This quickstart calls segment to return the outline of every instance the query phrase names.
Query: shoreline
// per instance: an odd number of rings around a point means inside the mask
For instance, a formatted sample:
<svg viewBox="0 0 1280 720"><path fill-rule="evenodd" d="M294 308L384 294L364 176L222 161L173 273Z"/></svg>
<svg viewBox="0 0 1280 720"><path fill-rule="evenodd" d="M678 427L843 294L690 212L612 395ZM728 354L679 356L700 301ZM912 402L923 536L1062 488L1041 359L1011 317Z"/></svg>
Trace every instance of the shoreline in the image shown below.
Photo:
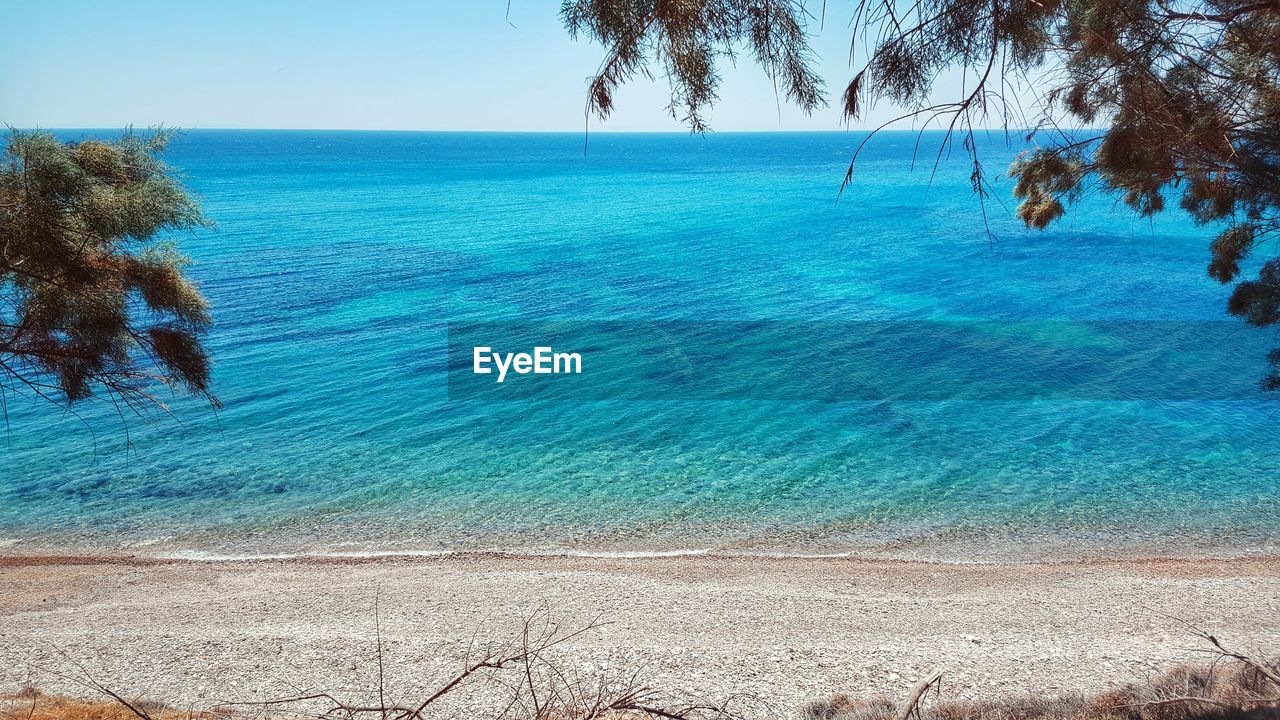
<svg viewBox="0 0 1280 720"><path fill-rule="evenodd" d="M481 550L324 551L311 552L222 554L201 552L150 553L71 551L10 552L0 549L0 568L76 565L121 565L125 566L259 564L343 565L430 563L434 561L483 562L487 561L530 562L550 561L653 562L701 559L712 561L753 561L789 563L826 562L868 565L917 565L965 568L1022 567L1150 566L1237 564L1275 565L1280 571L1280 553L1264 551L1229 554L1138 554L1103 557L1089 555L1017 559L1005 558L956 559L952 558L888 556L853 551L815 554L798 553L729 551L715 548L695 548L686 550L624 551L590 551L497 549Z"/></svg>
<svg viewBox="0 0 1280 720"><path fill-rule="evenodd" d="M1139 528L1089 526L1070 528L1036 527L975 528L957 527L891 534L754 534L720 537L703 531L586 539L519 536L515 533L478 533L471 537L350 536L350 528L319 526L304 534L277 529L253 532L139 535L107 533L0 533L0 558L19 556L137 557L215 562L300 559L313 557L366 558L395 557L424 558L473 555L639 559L669 557L750 557L784 559L837 558L880 560L908 560L954 564L1069 562L1162 559L1213 560L1280 556L1280 533L1269 528L1184 528L1182 532L1154 532Z"/></svg>
<svg viewBox="0 0 1280 720"><path fill-rule="evenodd" d="M474 639L507 639L523 619L543 608L568 627L602 618L608 625L561 648L561 658L583 672L637 670L648 687L714 699L741 692L771 700L780 717L806 702L836 693L896 698L936 664L948 669L947 698L989 694L1093 691L1141 679L1174 662L1198 660L1184 622L1198 624L1235 645L1280 646L1280 556L1206 560L1169 559L957 564L882 558L774 558L709 555L648 558L600 558L469 553L434 557L311 558L218 562L115 556L0 556L0 691L16 689L34 668L67 670L68 656L120 691L200 708L231 698L256 701L310 687L364 693L375 663L373 604L380 605L382 638L397 691L413 697L454 673ZM47 691L81 691L39 671L35 681ZM499 700L491 689L458 701L486 704Z"/></svg>

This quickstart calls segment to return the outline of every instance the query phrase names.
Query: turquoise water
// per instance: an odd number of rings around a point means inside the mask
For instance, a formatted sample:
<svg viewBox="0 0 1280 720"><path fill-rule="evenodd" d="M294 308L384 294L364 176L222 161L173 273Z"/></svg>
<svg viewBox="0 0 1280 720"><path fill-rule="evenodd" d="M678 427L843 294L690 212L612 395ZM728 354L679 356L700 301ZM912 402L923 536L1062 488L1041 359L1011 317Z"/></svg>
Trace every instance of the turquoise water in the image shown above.
<svg viewBox="0 0 1280 720"><path fill-rule="evenodd" d="M210 339L222 412L177 397L173 417L119 419L105 403L77 407L75 416L30 400L10 399L8 444L0 455L0 536L12 548L91 545L169 553L363 552L480 549L655 551L710 548L757 552L1039 555L1088 549L1115 552L1274 551L1280 534L1280 446L1273 400L718 401L450 402L446 379L446 323L502 319L895 321L984 320L1222 320L1227 291L1205 276L1208 232L1171 215L1149 223L1096 196L1049 232L1026 232L1012 217L1007 181L988 204L989 237L962 158L944 163L930 185L933 138L925 137L927 161L910 172L914 134L885 134L873 142L853 188L836 204L836 190L859 134L593 135L584 157L582 135L191 131L168 154L220 229L179 238L214 309L217 326ZM993 171L1002 169L1015 152L994 137L983 151ZM1240 357L1241 376L1262 376L1264 357Z"/></svg>

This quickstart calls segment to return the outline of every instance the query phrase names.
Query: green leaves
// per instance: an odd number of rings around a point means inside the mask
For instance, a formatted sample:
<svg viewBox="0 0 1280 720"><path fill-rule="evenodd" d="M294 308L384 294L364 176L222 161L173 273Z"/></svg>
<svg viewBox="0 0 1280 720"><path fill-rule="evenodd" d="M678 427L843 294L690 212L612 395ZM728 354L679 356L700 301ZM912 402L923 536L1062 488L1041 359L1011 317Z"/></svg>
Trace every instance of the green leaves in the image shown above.
<svg viewBox="0 0 1280 720"><path fill-rule="evenodd" d="M1241 224L1229 228L1216 237L1210 246L1212 258L1208 268L1208 275L1222 283L1233 282L1240 273L1240 263L1251 251L1256 241L1257 228L1250 224Z"/></svg>
<svg viewBox="0 0 1280 720"><path fill-rule="evenodd" d="M1251 325L1263 327L1280 323L1280 260L1273 259L1264 264L1256 280L1241 282L1235 288L1228 302L1228 313L1243 319Z"/></svg>
<svg viewBox="0 0 1280 720"><path fill-rule="evenodd" d="M1013 163L1019 218L1031 228L1046 228L1090 187L1112 193L1139 216L1155 216L1174 200L1199 223L1224 223L1210 244L1209 275L1223 283L1237 281L1250 254L1269 239L1280 238L1280 17L1275 3L1243 0L860 0L852 9L850 60L866 58L844 90L840 108L843 121L856 120L881 98L902 106L918 127L946 127L945 151L955 133L964 134L978 197L986 196L973 132L993 120L1046 145ZM569 0L562 11L568 29L604 43L609 53L592 83L587 109L602 118L610 113L616 88L636 75L661 71L672 85L671 113L703 131L703 113L716 99L720 81L716 65L744 46L797 104L809 112L823 105L822 82L811 69L804 3L780 0ZM1277 268L1270 264L1257 281L1239 285L1227 309L1257 324L1280 324L1273 305ZM935 98L939 77L964 77L959 97L941 101ZM861 144L844 178L849 183Z"/></svg>
<svg viewBox="0 0 1280 720"><path fill-rule="evenodd" d="M1066 213L1062 198L1073 201L1078 195L1083 175L1083 164L1080 153L1074 150L1041 149L1033 153L1022 153L1010 168L1010 176L1017 179L1013 195L1021 201L1017 209L1017 216L1030 226L1041 230Z"/></svg>
<svg viewBox="0 0 1280 720"><path fill-rule="evenodd" d="M150 399L154 383L178 386L218 404L209 391L209 360L199 342L211 323L206 300L183 272L189 263L169 242L156 239L163 234L208 226L195 202L155 154L167 145L172 133L164 132L145 138L126 132L119 140L64 143L45 132L25 133L12 132L0 181L0 307L0 376L14 389L28 389L46 397L71 402L84 399L100 389L132 406L137 399Z"/></svg>
<svg viewBox="0 0 1280 720"><path fill-rule="evenodd" d="M732 61L737 52L746 49L789 99L808 113L826 104L823 81L813 68L806 27L807 15L802 5L791 0L566 0L560 14L572 37L587 36L607 47L607 55L589 84L587 112L605 120L611 112L618 87L639 75L652 77L659 71L666 79L670 89L669 112L696 132L708 131L704 113L717 101L721 78L718 68L720 61Z"/></svg>

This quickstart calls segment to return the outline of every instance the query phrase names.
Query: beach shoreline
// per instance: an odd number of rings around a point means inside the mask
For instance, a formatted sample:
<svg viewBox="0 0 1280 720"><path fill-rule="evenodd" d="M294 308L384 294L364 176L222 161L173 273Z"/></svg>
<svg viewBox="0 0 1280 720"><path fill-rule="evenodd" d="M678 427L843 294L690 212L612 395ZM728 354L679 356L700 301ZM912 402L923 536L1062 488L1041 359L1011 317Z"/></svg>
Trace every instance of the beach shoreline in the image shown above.
<svg viewBox="0 0 1280 720"><path fill-rule="evenodd" d="M1097 552L1069 554L1037 553L1030 548L1026 556L989 556L958 558L942 555L891 555L860 549L809 553L799 552L692 547L685 549L575 550L559 548L526 549L520 548L467 549L339 550L329 549L252 552L228 552L203 550L157 551L119 549L99 550L54 546L20 550L0 546L0 572L8 568L77 565L95 566L234 565L388 565L441 562L560 562L639 563L692 560L715 562L819 563L826 562L867 566L1016 567L1122 566L1141 567L1274 565L1280 570L1280 554L1269 549L1189 552L1182 548L1159 552L1144 548L1108 555Z"/></svg>
<svg viewBox="0 0 1280 720"><path fill-rule="evenodd" d="M1152 529L1111 524L1070 527L1015 525L1000 527L860 527L842 530L819 526L804 528L722 528L710 526L637 527L626 533L614 534L571 528L528 534L473 529L468 535L436 535L413 526L382 524L378 532L358 533L366 527L324 523L304 528L295 526L205 529L156 528L150 531L0 532L0 556L138 557L165 560L217 561L289 560L319 557L350 558L423 558L457 556L580 557L611 559L708 556L812 559L837 558L939 562L955 564L1138 561L1158 559L1213 560L1280 556L1280 534L1267 527Z"/></svg>
<svg viewBox="0 0 1280 720"><path fill-rule="evenodd" d="M230 699L263 700L308 688L367 694L375 662L375 602L392 686L411 697L450 677L475 638L508 638L531 613L547 612L568 628L600 619L609 624L558 649L564 661L581 672L636 671L649 687L713 699L742 694L760 698L782 717L803 703L837 692L895 697L935 666L947 668L947 697L978 697L992 693L1054 693L1091 691L1144 678L1171 663L1200 660L1188 622L1242 647L1275 647L1280 641L1280 557L953 563L895 559L691 555L635 558L465 553L432 556L344 557L203 561L105 555L0 555L0 643L5 647L0 692L32 681L50 692L85 692L47 672L67 673L71 659L119 690L199 708ZM458 700L463 715L498 700L492 688Z"/></svg>

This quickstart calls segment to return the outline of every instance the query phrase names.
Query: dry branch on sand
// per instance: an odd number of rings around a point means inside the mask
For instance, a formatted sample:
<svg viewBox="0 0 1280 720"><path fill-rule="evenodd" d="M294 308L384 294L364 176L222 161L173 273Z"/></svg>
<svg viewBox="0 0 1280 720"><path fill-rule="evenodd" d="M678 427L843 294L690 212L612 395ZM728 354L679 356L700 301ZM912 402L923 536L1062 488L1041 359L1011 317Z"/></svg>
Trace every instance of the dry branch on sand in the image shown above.
<svg viewBox="0 0 1280 720"><path fill-rule="evenodd" d="M505 720L622 720L626 718L653 718L665 720L735 719L741 717L723 704L681 701L659 694L639 681L638 674L581 676L552 656L553 649L605 625L597 620L571 630L554 621L544 608L525 620L516 636L507 642L478 646L473 640L457 673L430 692L408 700L398 699L387 683L379 613L376 600L374 611L377 652L376 696L371 700L345 698L336 691L306 691L291 696L252 702L224 702L216 709L200 712L180 712L159 704L139 702L102 684L68 655L63 657L77 669L74 675L43 668L33 668L104 698L96 703L46 696L31 688L18 695L0 697L0 720L247 720L251 718L322 718L328 720L425 720L436 717L482 717ZM458 715L458 706L470 706L468 692L485 697L506 696L498 707L478 714Z"/></svg>
<svg viewBox="0 0 1280 720"><path fill-rule="evenodd" d="M581 678L556 661L549 653L557 647L603 626L599 619L571 631L552 620L545 608L525 620L516 638L504 644L469 648L460 671L428 696L412 701L396 701L389 698L385 680L380 627L375 607L378 652L377 703L360 703L343 700L329 693L312 693L243 705L263 712L280 711L343 720L426 720L433 715L434 705L446 697L463 692L467 686L489 682L488 688L503 687L508 698L493 717L516 720L586 720L629 717L692 720L696 718L737 718L723 705L696 703L672 704L638 681L635 676Z"/></svg>
<svg viewBox="0 0 1280 720"><path fill-rule="evenodd" d="M499 720L685 720L741 718L743 712L729 703L678 702L645 686L636 675L580 677L555 656L554 649L603 625L597 620L576 629L564 629L543 610L530 617L511 641L478 648L473 641L459 671L433 691L400 701L386 682L381 632L375 607L377 642L376 698L371 702L356 702L329 692L308 692L289 697L251 703L227 703L216 709L193 712L130 699L97 681L78 665L80 676L51 673L103 697L97 702L46 696L31 688L0 698L0 720L247 720L251 718L319 718L327 720L422 720L444 716ZM1216 637L1193 626L1191 632L1205 642L1212 661L1200 666L1178 665L1140 683L1091 695L1015 697L958 701L941 699L943 671L937 670L922 678L898 704L888 699L854 700L842 694L801 709L804 720L1251 720L1280 719L1280 664L1235 650ZM505 698L491 710L456 712L476 693L489 698ZM764 717L787 716L759 712L758 707L750 715Z"/></svg>

